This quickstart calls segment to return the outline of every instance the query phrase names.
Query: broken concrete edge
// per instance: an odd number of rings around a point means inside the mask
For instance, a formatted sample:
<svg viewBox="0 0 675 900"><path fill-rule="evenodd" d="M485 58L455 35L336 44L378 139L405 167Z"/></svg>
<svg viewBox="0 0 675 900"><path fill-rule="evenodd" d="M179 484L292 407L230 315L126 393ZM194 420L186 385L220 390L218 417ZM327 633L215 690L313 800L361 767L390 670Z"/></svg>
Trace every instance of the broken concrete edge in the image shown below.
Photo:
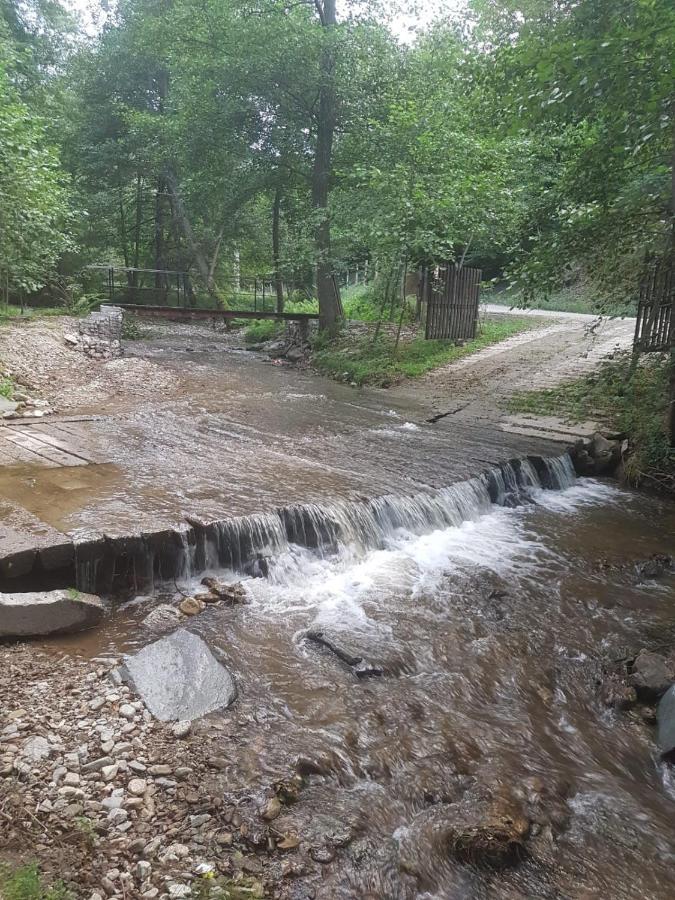
<svg viewBox="0 0 675 900"><path fill-rule="evenodd" d="M103 620L105 609L99 596L79 592L72 589L0 594L0 639L31 638L74 633L96 627Z"/></svg>
<svg viewBox="0 0 675 900"><path fill-rule="evenodd" d="M195 575L207 571L208 542L218 542L222 548L224 535L230 530L233 536L240 531L239 524L250 516L223 518L204 518L190 514L181 522L170 524L156 530L113 534L109 533L91 534L83 537L54 532L51 541L43 536L35 536L35 544L28 543L33 535L25 534L27 545L0 556L0 591L28 590L32 587L51 588L73 587L106 596L122 593L132 584L137 594L153 588L155 580L168 581L180 577L187 568ZM544 488L555 487L547 462L559 457L531 455L506 459L477 474L485 476L492 502L497 500L496 474L511 467L518 472L526 459L534 467ZM270 511L280 516L287 529L289 541L302 544L306 538L296 529L298 519L309 506L296 504ZM229 559L220 560L222 567L244 572L259 556L255 549L238 546L233 540ZM576 445L567 448L578 474L589 474L577 462L579 449Z"/></svg>

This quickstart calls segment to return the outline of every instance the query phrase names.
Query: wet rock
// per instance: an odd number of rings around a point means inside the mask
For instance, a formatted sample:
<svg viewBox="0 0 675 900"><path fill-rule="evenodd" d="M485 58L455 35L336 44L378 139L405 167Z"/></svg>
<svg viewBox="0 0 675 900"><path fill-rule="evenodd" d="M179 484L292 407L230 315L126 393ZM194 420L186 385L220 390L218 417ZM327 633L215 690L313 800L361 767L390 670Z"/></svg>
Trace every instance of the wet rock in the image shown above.
<svg viewBox="0 0 675 900"><path fill-rule="evenodd" d="M104 614L104 609L99 597L70 590L56 590L25 593L7 594L0 594L0 637L26 637L43 635L72 633L92 628L100 623Z"/></svg>
<svg viewBox="0 0 675 900"><path fill-rule="evenodd" d="M672 755L675 750L675 684L668 689L659 702L656 713L658 730L657 733L657 742L662 755L672 759Z"/></svg>
<svg viewBox="0 0 675 900"><path fill-rule="evenodd" d="M530 830L530 822L521 803L515 797L491 796L489 790L470 791L459 803L437 805L419 814L401 839L399 850L400 865L403 870L415 875L419 874L422 861L430 852L448 855L462 862L477 864L504 865L514 862L520 857Z"/></svg>
<svg viewBox="0 0 675 900"><path fill-rule="evenodd" d="M269 575L269 564L267 559L259 553L256 558L244 565L244 572L252 578L267 578Z"/></svg>
<svg viewBox="0 0 675 900"><path fill-rule="evenodd" d="M660 654L643 649L635 659L631 667L630 682L635 688L639 697L646 700L654 700L662 696L675 681L675 661Z"/></svg>
<svg viewBox="0 0 675 900"><path fill-rule="evenodd" d="M163 633L176 629L182 620L182 617L179 611L174 607L168 604L161 604L149 613L142 622L144 626L158 633Z"/></svg>
<svg viewBox="0 0 675 900"><path fill-rule="evenodd" d="M270 821L278 817L281 812L281 801L275 796L268 800L261 814L265 820Z"/></svg>
<svg viewBox="0 0 675 900"><path fill-rule="evenodd" d="M183 615L190 616L198 615L205 608L205 604L201 601L194 597L185 597L179 605L179 610Z"/></svg>
<svg viewBox="0 0 675 900"><path fill-rule="evenodd" d="M246 591L241 583L228 584L214 577L208 576L203 578L201 583L219 600L227 603L233 605L246 602Z"/></svg>
<svg viewBox="0 0 675 900"><path fill-rule="evenodd" d="M621 442L617 440L611 440L599 433L595 433L590 441L579 440L570 450L570 454L576 473L583 476L610 474L615 471L621 460Z"/></svg>
<svg viewBox="0 0 675 900"><path fill-rule="evenodd" d="M661 554L654 554L648 559L636 564L636 572L640 580L651 580L660 578L675 571L675 560L672 556Z"/></svg>
<svg viewBox="0 0 675 900"><path fill-rule="evenodd" d="M599 692L601 700L606 707L621 710L625 710L630 708L636 704L637 700L637 692L634 686L627 684L623 679L616 675L611 675L601 682Z"/></svg>
<svg viewBox="0 0 675 900"><path fill-rule="evenodd" d="M382 669L369 663L360 656L353 653L336 643L333 639L328 637L323 631L309 631L305 636L308 641L318 644L329 650L343 662L350 667L356 676L360 678L364 678L376 676L380 676L384 673Z"/></svg>
<svg viewBox="0 0 675 900"><path fill-rule="evenodd" d="M136 689L152 714L162 721L190 721L230 705L236 697L236 687L230 672L214 657L206 643L196 635L182 629L145 647L137 653L126 658L126 670Z"/></svg>

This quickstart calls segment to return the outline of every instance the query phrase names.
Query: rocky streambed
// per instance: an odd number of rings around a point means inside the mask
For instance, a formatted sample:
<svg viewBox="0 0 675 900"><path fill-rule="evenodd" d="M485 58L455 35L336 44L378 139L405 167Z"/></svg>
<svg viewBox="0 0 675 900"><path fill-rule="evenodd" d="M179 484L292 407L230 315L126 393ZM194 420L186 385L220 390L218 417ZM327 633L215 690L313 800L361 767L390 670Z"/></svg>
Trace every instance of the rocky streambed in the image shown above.
<svg viewBox="0 0 675 900"><path fill-rule="evenodd" d="M109 610L99 627L76 637L0 647L0 859L14 863L33 858L86 899L196 896L306 898L515 898L669 898L675 833L672 823L675 781L656 727L656 704L667 704L675 677L675 577L672 567L674 506L593 479L569 480L561 491L542 491L532 477L521 479L518 505L491 506L475 485L438 499L442 506L421 506L387 507L397 527L383 528L384 507L349 519L314 515L315 539L302 546L284 537L251 577L220 570L205 586L190 576ZM232 684L211 708L206 701L213 664L230 673ZM176 704L167 717L140 682L148 673L162 700ZM131 659L146 660L137 683ZM206 703L188 722L194 700ZM146 655L160 646L163 662ZM204 647L212 660L199 662Z"/></svg>

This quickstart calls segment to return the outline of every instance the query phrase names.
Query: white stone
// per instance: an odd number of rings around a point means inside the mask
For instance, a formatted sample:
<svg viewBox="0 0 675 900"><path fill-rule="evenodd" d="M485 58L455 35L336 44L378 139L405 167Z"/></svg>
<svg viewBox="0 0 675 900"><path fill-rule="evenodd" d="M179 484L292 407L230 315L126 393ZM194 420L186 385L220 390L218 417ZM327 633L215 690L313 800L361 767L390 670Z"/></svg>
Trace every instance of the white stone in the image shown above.
<svg viewBox="0 0 675 900"><path fill-rule="evenodd" d="M128 791L134 796L138 797L142 796L145 792L147 787L147 783L145 779L137 778L132 778L129 782L128 787Z"/></svg>
<svg viewBox="0 0 675 900"><path fill-rule="evenodd" d="M132 719L136 716L136 711L131 704L123 704L119 710L120 715L128 719Z"/></svg>
<svg viewBox="0 0 675 900"><path fill-rule="evenodd" d="M178 721L172 728L172 732L175 737L179 739L187 737L190 732L191 728L191 723L188 721Z"/></svg>
<svg viewBox="0 0 675 900"><path fill-rule="evenodd" d="M152 871L152 867L149 861L142 860L137 863L136 868L136 874L140 881L144 881L148 879Z"/></svg>
<svg viewBox="0 0 675 900"><path fill-rule="evenodd" d="M36 736L27 740L22 749L22 755L28 760L34 762L38 762L48 758L51 752L51 748L49 742L43 737Z"/></svg>
<svg viewBox="0 0 675 900"><path fill-rule="evenodd" d="M128 816L128 812L124 809L120 808L115 808L110 810L108 814L108 818L111 824L117 825L123 823L127 820Z"/></svg>

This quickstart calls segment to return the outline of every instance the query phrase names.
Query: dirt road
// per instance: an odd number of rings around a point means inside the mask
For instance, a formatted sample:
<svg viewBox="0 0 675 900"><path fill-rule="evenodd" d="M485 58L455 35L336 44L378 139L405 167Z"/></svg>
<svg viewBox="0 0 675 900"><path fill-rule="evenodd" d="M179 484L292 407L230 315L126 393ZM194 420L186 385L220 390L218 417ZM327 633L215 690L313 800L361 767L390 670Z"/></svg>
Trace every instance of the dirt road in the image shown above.
<svg viewBox="0 0 675 900"><path fill-rule="evenodd" d="M431 407L434 416L452 413L454 419L497 422L501 419L508 400L516 392L554 386L592 371L604 357L613 352L630 348L635 327L635 319L601 318L597 316L536 310L511 309L488 304L483 311L484 315L512 315L533 320L533 328L458 361L439 368L414 382L408 382L392 391L395 396L412 398Z"/></svg>

